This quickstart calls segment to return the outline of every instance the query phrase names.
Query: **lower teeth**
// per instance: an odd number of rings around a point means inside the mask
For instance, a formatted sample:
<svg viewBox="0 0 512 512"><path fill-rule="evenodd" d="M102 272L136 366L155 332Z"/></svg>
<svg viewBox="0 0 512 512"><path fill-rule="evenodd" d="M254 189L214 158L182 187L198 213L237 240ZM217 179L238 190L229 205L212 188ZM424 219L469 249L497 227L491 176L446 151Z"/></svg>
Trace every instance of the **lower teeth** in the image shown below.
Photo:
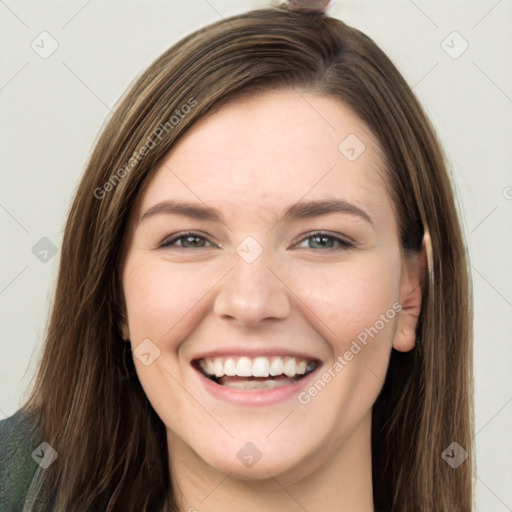
<svg viewBox="0 0 512 512"><path fill-rule="evenodd" d="M230 377L223 377L218 379L218 383L226 387L243 390L249 390L253 389L258 390L267 390L288 385L296 381L294 379L283 376L281 378L265 379L258 379L244 378Z"/></svg>

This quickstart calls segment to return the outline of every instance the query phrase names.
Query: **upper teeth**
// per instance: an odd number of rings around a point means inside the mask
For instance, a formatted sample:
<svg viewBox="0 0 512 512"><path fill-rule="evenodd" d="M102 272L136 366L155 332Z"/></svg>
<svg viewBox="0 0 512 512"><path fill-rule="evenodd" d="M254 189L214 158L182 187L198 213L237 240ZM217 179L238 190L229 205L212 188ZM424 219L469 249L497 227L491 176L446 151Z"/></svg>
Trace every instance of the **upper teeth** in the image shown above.
<svg viewBox="0 0 512 512"><path fill-rule="evenodd" d="M305 359L301 359L293 357L267 357L261 356L254 358L243 356L238 358L234 357L220 358L222 357L210 358L204 358L199 360L199 364L204 371L208 374L219 378L224 376L255 377L263 377L285 375L289 377L295 377L295 375L302 375L314 368L314 363Z"/></svg>

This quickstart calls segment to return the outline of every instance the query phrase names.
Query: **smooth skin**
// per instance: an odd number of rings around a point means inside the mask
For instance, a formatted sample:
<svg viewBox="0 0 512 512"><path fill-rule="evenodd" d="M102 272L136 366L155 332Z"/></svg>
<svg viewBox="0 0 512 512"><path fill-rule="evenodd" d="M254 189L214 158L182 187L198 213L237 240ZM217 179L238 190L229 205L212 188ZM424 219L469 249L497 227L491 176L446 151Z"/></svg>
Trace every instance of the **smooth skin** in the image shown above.
<svg viewBox="0 0 512 512"><path fill-rule="evenodd" d="M134 349L148 338L161 353L148 367L134 356L137 373L147 397L166 426L171 476L182 510L266 512L373 512L371 453L371 409L383 385L392 348L403 352L414 348L416 324L421 305L421 283L426 259L424 246L418 256L404 256L400 248L397 221L383 177L384 171L379 145L364 123L339 99L281 89L229 105L197 122L171 150L142 194L132 218L122 268L122 282L128 320L121 330ZM190 360L221 347L246 347L256 350L286 347L321 359L319 377L345 353L359 334L377 322L397 301L402 308L308 404L300 404L296 397L268 406L235 405L208 394ZM372 221L350 212L333 212L312 218L285 220L282 213L297 201L341 199L365 212ZM158 203L177 199L220 210L224 223L162 212L140 217ZM338 147L349 134L355 134L366 148L353 162ZM236 249L250 235L264 252L249 264ZM236 453L250 441L263 455L251 468L242 463ZM170 236L192 230L197 238L184 237L164 247ZM311 236L315 230L350 243Z"/></svg>

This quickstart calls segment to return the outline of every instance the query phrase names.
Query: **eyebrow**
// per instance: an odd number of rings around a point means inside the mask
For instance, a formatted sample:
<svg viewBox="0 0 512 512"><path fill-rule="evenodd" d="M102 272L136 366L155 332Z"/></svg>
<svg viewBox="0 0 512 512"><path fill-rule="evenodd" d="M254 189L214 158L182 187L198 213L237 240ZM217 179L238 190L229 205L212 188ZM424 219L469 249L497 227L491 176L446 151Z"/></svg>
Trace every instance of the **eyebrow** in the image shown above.
<svg viewBox="0 0 512 512"><path fill-rule="evenodd" d="M364 220L374 227L373 222L369 215L362 209L349 202L338 199L330 199L326 200L321 200L301 201L292 205L285 210L280 222L290 222L315 217L332 213L343 213L358 217ZM185 201L163 201L148 209L140 218L139 223L146 219L159 214L180 215L200 220L208 221L226 224L224 216L218 209L211 207L206 207L202 205Z"/></svg>

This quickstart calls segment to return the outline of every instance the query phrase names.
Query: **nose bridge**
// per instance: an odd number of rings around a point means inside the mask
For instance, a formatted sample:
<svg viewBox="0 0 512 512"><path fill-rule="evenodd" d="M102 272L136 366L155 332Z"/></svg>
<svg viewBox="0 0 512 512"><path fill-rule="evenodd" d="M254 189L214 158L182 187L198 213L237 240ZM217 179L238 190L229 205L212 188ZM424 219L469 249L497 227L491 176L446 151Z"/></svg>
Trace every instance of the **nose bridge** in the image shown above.
<svg viewBox="0 0 512 512"><path fill-rule="evenodd" d="M284 318L290 313L290 299L286 285L275 275L280 273L273 266L273 262L269 252L256 248L249 239L247 244L241 243L237 249L234 265L219 285L219 290L215 299L214 312L221 317L231 317L246 325L254 325L267 318Z"/></svg>

